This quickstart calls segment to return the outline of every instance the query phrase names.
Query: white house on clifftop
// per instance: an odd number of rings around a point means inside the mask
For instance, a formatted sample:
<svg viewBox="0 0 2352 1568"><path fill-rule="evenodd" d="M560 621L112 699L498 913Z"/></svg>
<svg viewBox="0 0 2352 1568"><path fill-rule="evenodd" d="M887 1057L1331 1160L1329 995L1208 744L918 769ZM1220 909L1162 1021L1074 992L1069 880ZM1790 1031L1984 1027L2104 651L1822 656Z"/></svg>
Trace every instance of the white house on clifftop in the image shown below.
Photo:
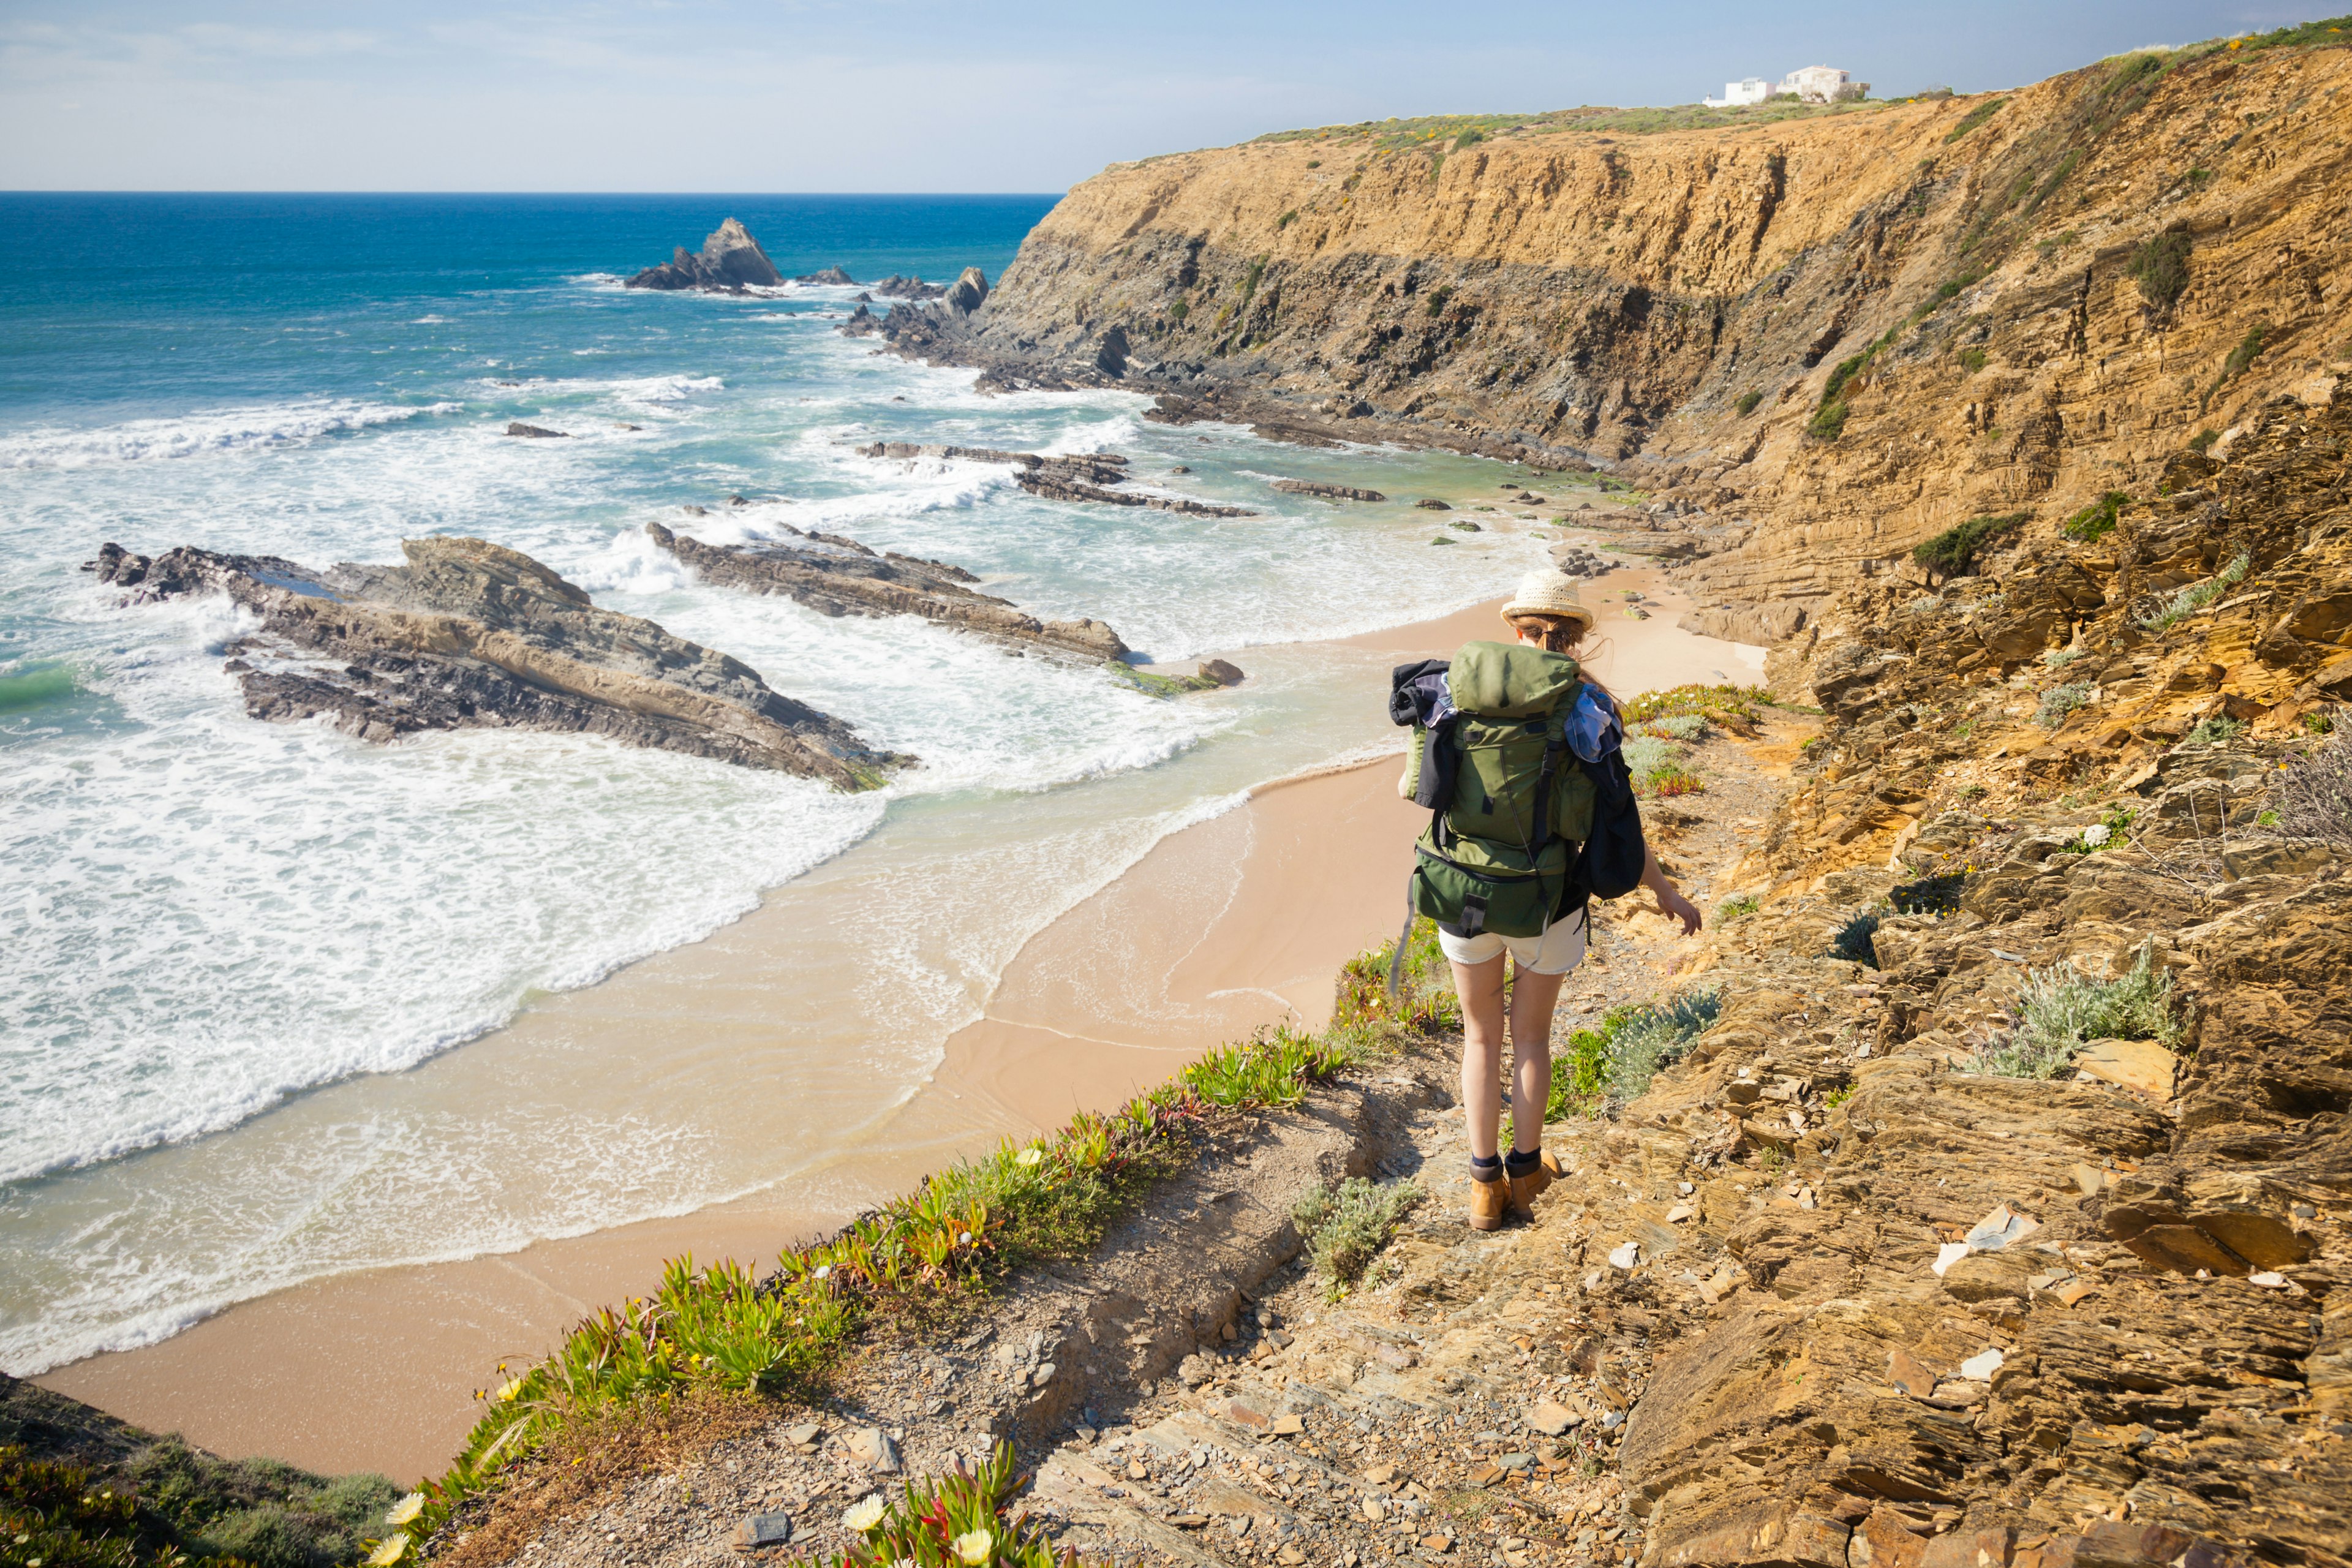
<svg viewBox="0 0 2352 1568"><path fill-rule="evenodd" d="M1706 107L1718 108L1760 104L1777 96L1793 96L1805 103L1823 104L1857 100L1866 95L1869 84L1853 82L1846 70L1823 65L1798 68L1776 84L1767 84L1762 79L1751 78L1727 83L1724 98L1706 98L1702 100Z"/></svg>

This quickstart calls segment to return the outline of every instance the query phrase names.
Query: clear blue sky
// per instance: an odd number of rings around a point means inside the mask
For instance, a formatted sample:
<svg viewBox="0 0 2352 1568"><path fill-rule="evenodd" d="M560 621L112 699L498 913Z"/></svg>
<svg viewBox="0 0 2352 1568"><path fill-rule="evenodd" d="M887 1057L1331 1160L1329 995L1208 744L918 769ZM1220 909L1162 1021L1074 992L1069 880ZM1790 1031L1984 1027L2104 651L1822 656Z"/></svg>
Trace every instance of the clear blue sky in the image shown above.
<svg viewBox="0 0 2352 1568"><path fill-rule="evenodd" d="M1884 97L1941 83L1964 91L2024 83L2120 50L2306 21L2333 8L2256 0L1978 0L1970 5L1853 0L1706 3L1437 4L1370 0L942 4L938 0L5 0L0 6L0 189L734 191L1058 191L1111 161L1241 140L1267 130L1421 113L1692 101L1732 79L1821 63L1846 68Z"/></svg>

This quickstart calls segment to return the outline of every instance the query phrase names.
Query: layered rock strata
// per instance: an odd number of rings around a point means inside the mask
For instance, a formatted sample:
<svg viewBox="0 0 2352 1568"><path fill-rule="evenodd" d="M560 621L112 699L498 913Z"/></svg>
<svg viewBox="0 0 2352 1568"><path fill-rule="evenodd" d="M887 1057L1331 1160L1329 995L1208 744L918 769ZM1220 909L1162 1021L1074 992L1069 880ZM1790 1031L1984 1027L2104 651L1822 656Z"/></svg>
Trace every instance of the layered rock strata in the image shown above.
<svg viewBox="0 0 2352 1568"><path fill-rule="evenodd" d="M2322 47L2132 54L2008 93L1859 107L1721 130L1640 134L1528 123L1465 144L1339 129L1122 164L1080 184L1034 229L980 312L908 311L864 324L908 353L980 367L993 388L1112 385L1159 395L1160 418L1244 422L1275 437L1435 445L1557 466L1591 458L1653 492L1744 525L1693 542L1692 591L1734 616L1771 600L1812 606L1939 531L1977 514L2065 515L2111 487L2144 484L2192 432L2226 430L2268 396L2343 358L2352 167L2343 157L2340 107L2352 79L2351 35L2314 29Z"/></svg>
<svg viewBox="0 0 2352 1568"><path fill-rule="evenodd" d="M1367 501L1385 501L1388 498L1381 492L1372 489L1328 483L1286 479L1277 479L1269 482L1274 489L1286 493L1333 500L1349 500Z"/></svg>
<svg viewBox="0 0 2352 1568"><path fill-rule="evenodd" d="M663 290L693 290L741 293L752 287L775 287L784 282L782 275L742 224L731 216L707 237L698 254L676 247L672 261L644 269L625 281L628 288Z"/></svg>
<svg viewBox="0 0 2352 1568"><path fill-rule="evenodd" d="M789 538L734 545L711 545L677 533L658 523L647 523L646 533L656 546L675 555L707 581L762 594L784 595L829 616L912 615L1020 647L1100 662L1124 660L1130 651L1108 625L1097 619L1041 621L1005 600L976 592L977 576L951 564L875 551L847 537L783 529Z"/></svg>
<svg viewBox="0 0 2352 1568"><path fill-rule="evenodd" d="M1622 1470L1659 1563L2345 1562L2352 1540L2352 799L2339 800L2333 837L2294 837L2277 789L2352 694L2352 413L2284 401L2253 418L2224 464L2183 453L2151 496L2084 540L2041 529L1937 592L1871 584L1843 598L1777 666L1819 697L1827 722L1741 876L1768 900L1686 970L1724 997L1724 1016L1612 1133L1637 1187L1696 1180L1694 1203L1633 1206L1600 1239L1636 1241L1655 1267L1625 1286L1690 1324L1628 1426ZM2146 965L2158 1011L2131 1019L2079 1012L2081 1044L2049 1077L2015 1076L2022 1030L2053 1028L2059 1001Z"/></svg>
<svg viewBox="0 0 2352 1568"><path fill-rule="evenodd" d="M100 582L131 590L126 604L201 594L222 594L259 618L259 628L230 644L228 663L253 717L285 722L323 718L344 731L380 744L429 729L509 728L597 734L623 742L818 778L845 790L873 787L914 758L868 748L846 724L771 689L755 670L722 654L671 635L651 621L595 608L586 594L528 556L478 539L436 537L403 542L404 565L339 565L320 573L279 558L223 554L183 545L151 559L108 542L89 566Z"/></svg>

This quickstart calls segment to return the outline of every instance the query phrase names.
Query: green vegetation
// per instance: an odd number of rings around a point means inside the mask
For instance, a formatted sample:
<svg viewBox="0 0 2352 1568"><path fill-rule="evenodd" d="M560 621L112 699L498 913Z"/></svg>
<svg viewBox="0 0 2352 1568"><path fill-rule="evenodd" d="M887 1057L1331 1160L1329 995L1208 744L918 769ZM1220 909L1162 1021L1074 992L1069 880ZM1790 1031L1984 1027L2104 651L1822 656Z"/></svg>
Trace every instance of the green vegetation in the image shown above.
<svg viewBox="0 0 2352 1568"><path fill-rule="evenodd" d="M1265 270L1269 259L1268 256L1261 255L1253 260L1246 272L1234 310L1236 316L1245 311Z"/></svg>
<svg viewBox="0 0 2352 1568"><path fill-rule="evenodd" d="M2154 1039L2170 1047L2180 1033L2171 1007L2173 985L2170 973L2153 969L2150 950L2143 946L2128 973L2112 982L2093 980L2067 963L2029 973L2021 991L2017 1028L2008 1041L1979 1052L1979 1064L1986 1072L2009 1078L2050 1079L2068 1066L2082 1045L2094 1038Z"/></svg>
<svg viewBox="0 0 2352 1568"><path fill-rule="evenodd" d="M2208 452L2211 446L2219 439L2221 432L2214 429L2209 428L2200 431L2188 443L2189 449L2201 456Z"/></svg>
<svg viewBox="0 0 2352 1568"><path fill-rule="evenodd" d="M1705 739L1709 725L1704 715L1696 713L1679 713L1644 721L1640 726L1641 734L1688 743L1696 743Z"/></svg>
<svg viewBox="0 0 2352 1568"><path fill-rule="evenodd" d="M1373 153L1431 150L1448 143L1454 151L1511 134L1546 134L1569 132L1649 134L1680 131L1766 125L1791 120L1878 110L1885 103L1858 101L1825 106L1801 103L1791 95L1759 105L1712 109L1697 104L1654 107L1588 106L1529 114L1445 115L1392 119L1268 132L1254 139L1255 143L1327 142L1343 144L1369 142Z"/></svg>
<svg viewBox="0 0 2352 1568"><path fill-rule="evenodd" d="M1982 515L1969 520L1914 547L1913 560L1927 571L1934 582L1970 574L1979 552L1992 540L2031 521L2031 512L2019 512L1999 516Z"/></svg>
<svg viewBox="0 0 2352 1568"><path fill-rule="evenodd" d="M2320 711L2303 714L2302 724L2306 733L2316 736L2322 736L2333 733L2336 728L2333 716L2327 712Z"/></svg>
<svg viewBox="0 0 2352 1568"><path fill-rule="evenodd" d="M929 1480L908 1482L899 1497L873 1496L849 1509L842 1522L861 1534L860 1543L826 1560L827 1568L888 1568L892 1564L926 1568L1069 1568L1075 1558L1057 1556L1051 1537L1025 1513L1008 1517L1008 1509L1029 1479L1019 1471L1011 1444L1000 1442L991 1460L975 1474L958 1468Z"/></svg>
<svg viewBox="0 0 2352 1568"><path fill-rule="evenodd" d="M2268 323L2259 323L2252 328L2226 357L2222 369L2213 383L2205 390L2200 407L2207 406L2224 387L2249 368L2263 351L2267 338L2273 330Z"/></svg>
<svg viewBox="0 0 2352 1568"><path fill-rule="evenodd" d="M1751 737L1759 731L1761 707L1780 706L1763 687L1708 686L1687 684L1640 694L1621 705L1621 717L1630 731L1676 716L1695 716L1736 734Z"/></svg>
<svg viewBox="0 0 2352 1568"><path fill-rule="evenodd" d="M1172 302L1168 308L1167 313L1174 321L1181 323L1189 315L1191 307L1187 300L1180 298Z"/></svg>
<svg viewBox="0 0 2352 1568"><path fill-rule="evenodd" d="M192 1449L178 1438L164 1436L112 1468L31 1458L19 1447L0 1447L0 1563L14 1568L336 1568L356 1561L400 1493L381 1475L361 1474L330 1479L264 1458L226 1462Z"/></svg>
<svg viewBox="0 0 2352 1568"><path fill-rule="evenodd" d="M2009 101L2007 98L1996 98L1972 108L1944 138L1946 143L1954 143L1982 124Z"/></svg>
<svg viewBox="0 0 2352 1568"><path fill-rule="evenodd" d="M1426 314L1433 319L1441 315L1453 291L1450 286L1442 285L1429 292Z"/></svg>
<svg viewBox="0 0 2352 1568"><path fill-rule="evenodd" d="M1967 371L1972 374L1985 368L1990 356L1981 348L1970 347L1962 350L1958 357Z"/></svg>
<svg viewBox="0 0 2352 1568"><path fill-rule="evenodd" d="M2162 603L2137 617L2137 623L2144 631L2161 633L2217 600L2228 589L2244 579L2251 568L2250 555L2242 553L2225 565L2213 577L2179 591Z"/></svg>
<svg viewBox="0 0 2352 1568"><path fill-rule="evenodd" d="M1738 415L1743 417L1751 415L1765 395L1760 390L1750 390L1738 397L1735 406Z"/></svg>
<svg viewBox="0 0 2352 1568"><path fill-rule="evenodd" d="M1851 1100L1854 1090L1853 1086L1848 1085L1829 1090L1823 1097L1823 1104L1826 1110L1834 1110Z"/></svg>
<svg viewBox="0 0 2352 1568"><path fill-rule="evenodd" d="M2042 656L2042 662L2046 668L2058 668L2073 663L2082 656L2084 649L2079 647L2070 647L2065 648L2048 650Z"/></svg>
<svg viewBox="0 0 2352 1568"><path fill-rule="evenodd" d="M2091 542L2104 537L2118 525L2120 508L2130 500L2123 491L2108 490L2097 501L2077 512L2062 525L2061 531L2064 538L2083 542Z"/></svg>
<svg viewBox="0 0 2352 1568"><path fill-rule="evenodd" d="M1760 908L1760 900L1754 893L1742 893L1725 900L1717 909L1717 920L1721 923L1734 922L1754 914Z"/></svg>
<svg viewBox="0 0 2352 1568"><path fill-rule="evenodd" d="M2066 718L2087 704L2092 689L2091 682L2077 680L2056 686L2043 694L2033 718L2033 722L2045 728L2055 729L2064 722Z"/></svg>
<svg viewBox="0 0 2352 1568"><path fill-rule="evenodd" d="M2213 716L2200 721L2184 738L2187 744L2221 744L2237 738L2248 729L2246 721L2223 716Z"/></svg>
<svg viewBox="0 0 2352 1568"><path fill-rule="evenodd" d="M1221 1110L1297 1104L1311 1083L1375 1054L1406 1033L1459 1028L1460 1011L1432 921L1422 921L1408 937L1398 994L1388 994L1389 947L1362 954L1343 967L1331 1026L1318 1037L1280 1028L1210 1056L1108 1116L1080 1114L1061 1131L939 1173L824 1242L784 1253L765 1279L732 1261L699 1268L689 1258L670 1263L655 1295L586 1318L551 1355L483 1396L488 1406L448 1474L425 1486L417 1508L375 1553L387 1565L443 1526L459 1504L495 1487L516 1461L559 1439L583 1442L608 1422L667 1407L672 1400L787 1393L808 1396L848 1344L874 1326L945 1321L969 1310L1025 1261L1078 1257L1095 1245L1114 1215L1190 1161L1196 1136Z"/></svg>
<svg viewBox="0 0 2352 1568"><path fill-rule="evenodd" d="M2191 247L2191 237L2186 230L2173 227L2144 242L2134 250L2126 271L2135 279L2147 304L2158 310L2169 310L2185 290L2189 280L2188 259Z"/></svg>
<svg viewBox="0 0 2352 1568"><path fill-rule="evenodd" d="M1285 229L1297 219L1298 214L1295 208L1283 213L1277 221L1277 230Z"/></svg>
<svg viewBox="0 0 2352 1568"><path fill-rule="evenodd" d="M1318 1186L1300 1198L1292 1214L1316 1269L1324 1279L1327 1298L1335 1301L1361 1281L1367 1268L1387 1244L1402 1217L1424 1194L1411 1182L1379 1184L1361 1178L1349 1178L1328 1185Z"/></svg>
<svg viewBox="0 0 2352 1568"><path fill-rule="evenodd" d="M1477 125L1472 125L1458 134L1454 139L1454 147L1456 152L1486 140L1485 134Z"/></svg>
<svg viewBox="0 0 2352 1568"><path fill-rule="evenodd" d="M1604 1100L1630 1100L1643 1092L1657 1071L1678 1058L1690 1041L1714 1023L1722 1009L1719 992L1692 991L1654 1004L1621 1005L1605 1013L1598 1028L1573 1031L1564 1051L1555 1054L1545 1120L1558 1121L1575 1111L1596 1110Z"/></svg>

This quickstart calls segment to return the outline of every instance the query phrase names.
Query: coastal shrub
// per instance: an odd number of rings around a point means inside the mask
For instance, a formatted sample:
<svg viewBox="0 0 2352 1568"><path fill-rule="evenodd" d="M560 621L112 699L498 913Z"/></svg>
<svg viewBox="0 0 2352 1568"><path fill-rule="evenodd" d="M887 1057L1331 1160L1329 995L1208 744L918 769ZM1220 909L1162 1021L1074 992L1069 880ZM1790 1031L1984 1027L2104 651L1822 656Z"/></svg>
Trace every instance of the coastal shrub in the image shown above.
<svg viewBox="0 0 2352 1568"><path fill-rule="evenodd" d="M2242 581L2251 570L2250 556L2241 552L2210 579L2183 588L2139 616L2136 621L2143 630L2159 634L2210 605L2231 587Z"/></svg>
<svg viewBox="0 0 2352 1568"><path fill-rule="evenodd" d="M1726 923L1738 921L1755 913L1760 908L1760 900L1758 895L1751 893L1741 893L1723 901L1717 909L1717 920Z"/></svg>
<svg viewBox="0 0 2352 1568"><path fill-rule="evenodd" d="M2033 722L2045 728L2054 729L2063 724L2066 718L2087 704L2092 688L2089 681L2075 680L2054 687L2043 694L2033 716Z"/></svg>
<svg viewBox="0 0 2352 1568"><path fill-rule="evenodd" d="M1622 756L1630 773L1637 784L1653 772L1674 765L1682 756L1681 749L1671 742L1650 733L1635 732L1627 735L1622 743Z"/></svg>
<svg viewBox="0 0 2352 1568"><path fill-rule="evenodd" d="M1360 954L1343 966L1338 984L1333 1018L1325 1037L1368 1041L1391 1029L1421 1037L1436 1037L1458 1033L1463 1024L1460 1000L1453 989L1451 966L1439 943L1436 923L1426 917L1416 918L1406 939L1403 964L1394 966L1395 944L1392 941ZM1395 995L1389 994L1388 980L1393 966L1401 978Z"/></svg>
<svg viewBox="0 0 2352 1568"><path fill-rule="evenodd" d="M2123 492L2109 489L2097 501L2077 512L2060 526L2064 538L2083 542L2091 542L2104 537L2117 526L2120 508L2130 499Z"/></svg>
<svg viewBox="0 0 2352 1568"><path fill-rule="evenodd" d="M1076 1555L1057 1553L1051 1535L1027 1513L1011 1514L1011 1506L1029 1478L1020 1470L1011 1444L1000 1441L989 1461L973 1472L958 1466L942 1475L907 1482L897 1496L877 1492L849 1507L841 1522L861 1537L853 1548L822 1560L828 1568L887 1568L895 1563L914 1568L1074 1568Z"/></svg>
<svg viewBox="0 0 2352 1568"><path fill-rule="evenodd" d="M1705 739L1708 727L1706 717L1698 713L1681 713L1669 715L1643 722L1639 728L1642 734L1685 742L1696 742Z"/></svg>
<svg viewBox="0 0 2352 1568"><path fill-rule="evenodd" d="M1760 403L1764 395L1760 390L1751 390L1739 395L1735 405L1738 414L1743 417L1750 415Z"/></svg>
<svg viewBox="0 0 2352 1568"><path fill-rule="evenodd" d="M1982 124L2009 101L2007 98L1997 98L1977 106L1969 111L1944 137L1945 143L1955 142Z"/></svg>
<svg viewBox="0 0 2352 1568"><path fill-rule="evenodd" d="M1660 720L1682 716L1696 716L1719 728L1751 738L1759 730L1762 707L1777 704L1769 691L1759 687L1685 685L1642 693L1621 704L1620 713L1630 731Z"/></svg>
<svg viewBox="0 0 2352 1568"><path fill-rule="evenodd" d="M1669 798L1681 795L1706 793L1704 778L1694 772L1676 763L1669 763L1649 771L1635 781L1638 794L1655 798Z"/></svg>
<svg viewBox="0 0 2352 1568"><path fill-rule="evenodd" d="M1948 529L1913 548L1913 560L1928 572L1932 580L1941 581L1971 574L1979 552L1990 542L2031 520L2030 511L2000 515L1979 515Z"/></svg>
<svg viewBox="0 0 2352 1568"><path fill-rule="evenodd" d="M2154 1039L2169 1047L2180 1036L2172 1008L2173 982L2169 973L2153 968L2151 950L2143 946L2129 972L2112 981L2095 981L2067 963L2030 973L2021 992L2018 1026L2007 1040L1979 1051L1981 1070L2003 1077L2048 1079L2069 1066L2082 1045L2094 1038Z"/></svg>
<svg viewBox="0 0 2352 1568"><path fill-rule="evenodd" d="M1574 1030L1563 1050L1555 1050L1546 1121L1559 1121L1574 1112L1594 1110L1607 1100L1628 1101L1645 1090L1656 1072L1678 1058L1690 1042L1720 1015L1720 994L1714 991L1693 991L1656 1003L1619 1005L1606 1012L1596 1028Z"/></svg>
<svg viewBox="0 0 2352 1568"><path fill-rule="evenodd" d="M1981 348L1971 347L1962 350L1958 356L1966 371L1972 374L1984 369L1989 363L1989 353Z"/></svg>
<svg viewBox="0 0 2352 1568"><path fill-rule="evenodd" d="M2324 718L2329 723L2319 742L2277 774L2271 787L2271 798L2281 831L2297 837L2315 838L2339 845L2352 845L2352 725L2336 721L2336 714L2305 716Z"/></svg>
<svg viewBox="0 0 2352 1568"><path fill-rule="evenodd" d="M2222 369L2202 395L2206 405L2230 383L2250 367L2263 352L2272 329L2267 323L2258 323L2250 329L2225 358Z"/></svg>
<svg viewBox="0 0 2352 1568"><path fill-rule="evenodd" d="M2078 646L2045 651L2042 660L2046 668L2056 668L2064 667L2079 659L2084 650Z"/></svg>
<svg viewBox="0 0 2352 1568"><path fill-rule="evenodd" d="M2222 716L2213 716L2200 721L2184 738L2187 744L2221 744L2235 739L2245 731L2248 726L2244 721Z"/></svg>
<svg viewBox="0 0 2352 1568"><path fill-rule="evenodd" d="M2301 722L2305 732L2316 736L2327 735L2335 732L2337 727L2333 715L2326 711L2316 711L2304 714Z"/></svg>
<svg viewBox="0 0 2352 1568"><path fill-rule="evenodd" d="M2221 432L2210 427L2199 432L2188 444L2190 450L2201 456L2219 439Z"/></svg>
<svg viewBox="0 0 2352 1568"><path fill-rule="evenodd" d="M1180 298L1170 305L1167 312L1172 320L1180 323L1187 318L1191 308L1188 300Z"/></svg>
<svg viewBox="0 0 2352 1568"><path fill-rule="evenodd" d="M1878 967L1872 938L1879 926L1881 918L1875 911L1865 911L1851 918L1843 924L1831 944L1830 954L1832 958L1861 963L1874 969Z"/></svg>
<svg viewBox="0 0 2352 1568"><path fill-rule="evenodd" d="M1407 1180L1382 1184L1358 1177L1313 1188L1298 1200L1292 1214L1313 1266L1325 1282L1327 1298L1337 1300L1362 1280L1365 1271L1393 1234L1401 1219L1423 1198L1422 1189Z"/></svg>
<svg viewBox="0 0 2352 1568"><path fill-rule="evenodd" d="M2188 258L2191 248L2191 237L2184 229L2173 228L2154 237L2135 248L2126 268L2147 304L2158 310L2169 310L2186 289L2189 282Z"/></svg>
<svg viewBox="0 0 2352 1568"><path fill-rule="evenodd" d="M1285 212L1277 221L1277 229L1285 229L1297 219L1298 214L1295 208Z"/></svg>
<svg viewBox="0 0 2352 1568"><path fill-rule="evenodd" d="M1442 285L1429 292L1426 314L1433 319L1441 315L1453 291L1449 286Z"/></svg>

